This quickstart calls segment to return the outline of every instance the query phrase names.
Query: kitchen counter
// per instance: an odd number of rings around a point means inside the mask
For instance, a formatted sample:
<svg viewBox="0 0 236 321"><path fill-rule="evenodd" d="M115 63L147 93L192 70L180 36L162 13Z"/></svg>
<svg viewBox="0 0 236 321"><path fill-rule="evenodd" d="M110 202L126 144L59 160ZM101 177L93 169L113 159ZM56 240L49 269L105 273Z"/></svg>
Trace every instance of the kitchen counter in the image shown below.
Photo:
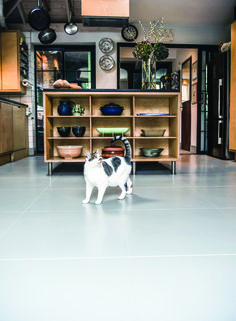
<svg viewBox="0 0 236 321"><path fill-rule="evenodd" d="M28 156L28 118L26 115L26 109L28 105L6 98L0 97L0 165L1 165L21 159Z"/></svg>
<svg viewBox="0 0 236 321"><path fill-rule="evenodd" d="M80 89L62 88L55 88L51 89L45 89L42 91L47 92L77 92L75 93L84 92L115 92L120 93L124 92L129 93L135 92L135 93L139 92L148 93L169 93L167 92L174 93L179 93L180 91L181 90L161 89L160 90L154 89L145 90L141 89Z"/></svg>
<svg viewBox="0 0 236 321"><path fill-rule="evenodd" d="M1 97L0 98L0 103L2 102L7 104L14 105L18 106L19 107L27 108L28 106L28 105L21 103L20 102L5 98Z"/></svg>

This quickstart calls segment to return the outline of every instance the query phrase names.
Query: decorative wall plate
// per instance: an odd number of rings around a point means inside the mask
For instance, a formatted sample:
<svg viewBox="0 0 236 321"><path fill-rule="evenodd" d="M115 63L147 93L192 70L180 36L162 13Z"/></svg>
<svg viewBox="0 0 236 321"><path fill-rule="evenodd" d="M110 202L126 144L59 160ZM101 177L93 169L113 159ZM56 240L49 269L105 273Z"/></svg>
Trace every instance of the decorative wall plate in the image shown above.
<svg viewBox="0 0 236 321"><path fill-rule="evenodd" d="M114 66L115 62L113 58L111 56L105 55L103 56L99 59L99 64L102 69L106 71L107 71L111 70Z"/></svg>
<svg viewBox="0 0 236 321"><path fill-rule="evenodd" d="M105 53L110 53L114 48L114 43L112 39L110 38L102 38L99 43L99 47L102 52Z"/></svg>
<svg viewBox="0 0 236 321"><path fill-rule="evenodd" d="M130 42L134 40L138 37L138 32L137 28L133 25L132 24L128 24L126 25L122 28L121 33L123 39Z"/></svg>

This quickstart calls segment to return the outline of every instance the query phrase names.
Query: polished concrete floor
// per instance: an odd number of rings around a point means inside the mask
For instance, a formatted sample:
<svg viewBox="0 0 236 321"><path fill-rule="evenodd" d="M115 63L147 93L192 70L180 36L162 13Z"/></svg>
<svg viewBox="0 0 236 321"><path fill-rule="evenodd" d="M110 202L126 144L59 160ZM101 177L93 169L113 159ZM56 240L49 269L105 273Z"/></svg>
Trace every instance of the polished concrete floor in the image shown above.
<svg viewBox="0 0 236 321"><path fill-rule="evenodd" d="M137 174L131 178L134 184L134 193L121 202L117 200L119 189L108 189L102 205L98 206L94 204L96 193L92 194L92 204L81 205L86 194L81 165L68 165L59 166L51 177L47 176L47 167L41 156L31 157L0 167L0 321L236 321L236 162L226 161L198 155L182 155L177 163L177 174L173 175L165 168L156 164L137 166Z"/></svg>

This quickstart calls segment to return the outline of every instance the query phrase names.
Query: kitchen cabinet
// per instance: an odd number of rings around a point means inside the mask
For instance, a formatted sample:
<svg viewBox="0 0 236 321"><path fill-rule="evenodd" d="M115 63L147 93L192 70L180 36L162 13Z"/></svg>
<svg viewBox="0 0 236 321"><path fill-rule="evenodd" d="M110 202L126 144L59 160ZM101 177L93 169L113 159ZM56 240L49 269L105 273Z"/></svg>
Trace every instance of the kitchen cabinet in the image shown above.
<svg viewBox="0 0 236 321"><path fill-rule="evenodd" d="M17 106L13 106L13 150L16 151L23 149L25 149L27 145L27 141L26 140L27 138L25 134L25 131L27 120L25 113L25 108L21 108Z"/></svg>
<svg viewBox="0 0 236 321"><path fill-rule="evenodd" d="M5 103L0 103L0 154L9 153L13 151L13 118L12 116L13 108L12 106Z"/></svg>
<svg viewBox="0 0 236 321"><path fill-rule="evenodd" d="M64 90L44 90L44 159L48 164L49 175L52 175L52 164L60 162L85 162L86 152L92 152L98 149L101 153L102 148L110 144L112 138L112 134L102 135L95 128L114 128L125 127L129 128L128 132L123 135L129 140L132 150L132 160L134 173L136 162L170 162L172 175L175 171L176 161L179 155L179 117L180 93L173 92L103 91L75 91L66 89ZM85 108L85 112L83 116L60 116L57 110L60 100L71 100ZM66 160L58 156L57 147L61 145L83 145L82 156L71 160ZM56 129L60 126L86 126L86 131L84 137L75 137L72 133L67 137L60 137ZM98 108L111 102L124 106L124 110L121 116L103 116ZM151 148L165 148L159 157L146 157L141 155L140 147ZM141 136L141 129L160 129L166 128L164 137L145 137ZM141 113L164 114L153 116L142 116Z"/></svg>
<svg viewBox="0 0 236 321"><path fill-rule="evenodd" d="M1 31L0 34L0 89L0 93L26 93L26 88L22 85L22 81L24 78L28 78L28 53L27 46L24 39L25 39L24 35L19 31Z"/></svg>
<svg viewBox="0 0 236 321"><path fill-rule="evenodd" d="M235 160L236 158L236 72L235 74L236 66L236 20L231 26L231 71L230 92L230 111L229 132L229 149L233 152L235 153Z"/></svg>
<svg viewBox="0 0 236 321"><path fill-rule="evenodd" d="M26 115L26 109L27 105L20 104L16 105L7 99L1 98L0 101L0 165L13 161L21 159L28 156L28 118Z"/></svg>

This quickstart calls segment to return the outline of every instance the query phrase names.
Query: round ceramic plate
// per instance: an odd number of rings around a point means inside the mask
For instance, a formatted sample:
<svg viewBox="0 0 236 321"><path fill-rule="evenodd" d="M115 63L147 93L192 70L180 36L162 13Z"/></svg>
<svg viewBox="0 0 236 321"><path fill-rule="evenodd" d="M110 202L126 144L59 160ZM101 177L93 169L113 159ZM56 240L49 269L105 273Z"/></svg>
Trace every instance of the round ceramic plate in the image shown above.
<svg viewBox="0 0 236 321"><path fill-rule="evenodd" d="M113 58L111 56L105 55L101 57L99 61L99 64L102 69L106 71L111 70L114 66L115 62Z"/></svg>
<svg viewBox="0 0 236 321"><path fill-rule="evenodd" d="M105 53L109 53L113 50L114 46L113 40L109 38L102 38L99 43L99 47L102 52Z"/></svg>

